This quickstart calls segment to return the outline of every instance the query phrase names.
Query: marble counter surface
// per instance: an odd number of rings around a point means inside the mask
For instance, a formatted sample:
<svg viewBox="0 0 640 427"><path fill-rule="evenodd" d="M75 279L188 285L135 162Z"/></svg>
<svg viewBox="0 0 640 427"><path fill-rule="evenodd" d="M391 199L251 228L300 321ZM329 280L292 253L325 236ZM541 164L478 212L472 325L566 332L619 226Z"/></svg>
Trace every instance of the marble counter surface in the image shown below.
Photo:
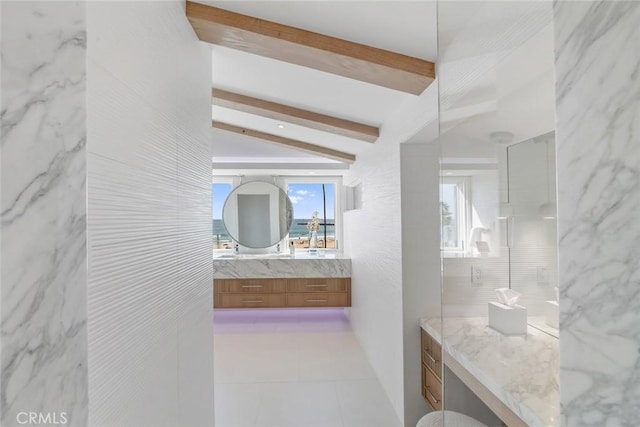
<svg viewBox="0 0 640 427"><path fill-rule="evenodd" d="M475 318L447 318L443 333L441 318L421 319L421 327L435 339L439 341L446 352L476 378L502 402L530 426L554 426L559 425L560 410L559 405L559 372L558 339L531 327L526 336L505 336L487 326L488 322L486 316Z"/></svg>
<svg viewBox="0 0 640 427"><path fill-rule="evenodd" d="M351 260L339 254L328 254L321 257L299 252L293 257L287 255L275 256L263 255L231 257L213 257L213 277L220 279L251 278L306 278L329 277L351 277Z"/></svg>

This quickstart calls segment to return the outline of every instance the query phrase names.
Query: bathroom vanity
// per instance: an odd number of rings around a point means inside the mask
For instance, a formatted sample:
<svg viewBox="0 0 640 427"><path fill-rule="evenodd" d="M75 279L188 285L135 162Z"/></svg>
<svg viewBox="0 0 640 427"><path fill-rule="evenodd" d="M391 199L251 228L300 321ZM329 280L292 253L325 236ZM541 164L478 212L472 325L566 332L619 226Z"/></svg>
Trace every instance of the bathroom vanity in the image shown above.
<svg viewBox="0 0 640 427"><path fill-rule="evenodd" d="M263 255L246 255L217 257L213 259L214 281L214 296L213 307L217 309L230 308L291 308L314 307L351 307L351 260L338 255L332 254L322 257L297 254L293 256L270 254Z"/></svg>
<svg viewBox="0 0 640 427"><path fill-rule="evenodd" d="M442 408L442 366L446 366L508 426L550 426L559 425L559 378L558 339L530 326L525 336L506 336L488 327L486 317L472 318L447 318L443 329L441 318L421 319L423 375L422 383L423 395L433 409Z"/></svg>

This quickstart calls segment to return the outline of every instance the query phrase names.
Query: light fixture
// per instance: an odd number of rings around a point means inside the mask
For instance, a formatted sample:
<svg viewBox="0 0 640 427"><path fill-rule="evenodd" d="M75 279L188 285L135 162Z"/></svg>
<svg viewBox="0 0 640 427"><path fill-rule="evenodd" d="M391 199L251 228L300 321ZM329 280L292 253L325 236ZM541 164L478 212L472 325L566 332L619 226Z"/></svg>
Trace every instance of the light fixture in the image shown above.
<svg viewBox="0 0 640 427"><path fill-rule="evenodd" d="M277 126L279 129L283 129L286 127L282 124L278 124Z"/></svg>
<svg viewBox="0 0 640 427"><path fill-rule="evenodd" d="M491 133L489 137L491 142L501 145L507 145L512 143L514 139L514 134L510 132L506 131L496 131Z"/></svg>

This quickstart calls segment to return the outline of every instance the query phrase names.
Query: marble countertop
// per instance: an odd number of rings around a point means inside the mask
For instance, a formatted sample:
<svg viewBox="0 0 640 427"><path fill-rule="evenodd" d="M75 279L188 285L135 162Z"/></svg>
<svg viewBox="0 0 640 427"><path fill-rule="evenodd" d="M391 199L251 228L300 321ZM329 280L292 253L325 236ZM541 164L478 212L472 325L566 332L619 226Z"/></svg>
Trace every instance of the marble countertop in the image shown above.
<svg viewBox="0 0 640 427"><path fill-rule="evenodd" d="M475 318L445 318L444 333L441 318L421 319L420 324L423 329L442 344L443 350L460 364L518 416L530 426L555 426L560 424L559 367L558 339L529 326L527 336L506 336L488 327L488 320L485 316Z"/></svg>
<svg viewBox="0 0 640 427"><path fill-rule="evenodd" d="M213 257L213 277L219 279L256 278L311 278L324 277L333 278L351 277L351 260L340 253L328 253L323 256L312 255L298 251L294 257L283 254L269 254L241 255L237 257Z"/></svg>

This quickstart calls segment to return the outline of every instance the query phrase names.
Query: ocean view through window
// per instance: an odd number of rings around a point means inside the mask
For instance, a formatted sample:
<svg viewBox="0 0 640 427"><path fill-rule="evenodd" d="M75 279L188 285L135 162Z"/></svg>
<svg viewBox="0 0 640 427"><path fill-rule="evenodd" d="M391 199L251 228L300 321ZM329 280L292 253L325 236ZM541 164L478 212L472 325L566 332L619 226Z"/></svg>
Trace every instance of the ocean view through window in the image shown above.
<svg viewBox="0 0 640 427"><path fill-rule="evenodd" d="M310 236L310 232L307 226L315 211L320 221L320 228L317 233L319 248L335 248L336 235L335 230L335 213L336 187L334 183L300 183L290 182L287 186L287 193L292 202L294 209L294 219L293 224L289 233L289 239L294 242L295 248L309 248Z"/></svg>
<svg viewBox="0 0 640 427"><path fill-rule="evenodd" d="M225 227L222 218L222 213L225 201L232 190L232 183L212 183L212 201L213 223L213 249L231 249L233 246L232 240Z"/></svg>

